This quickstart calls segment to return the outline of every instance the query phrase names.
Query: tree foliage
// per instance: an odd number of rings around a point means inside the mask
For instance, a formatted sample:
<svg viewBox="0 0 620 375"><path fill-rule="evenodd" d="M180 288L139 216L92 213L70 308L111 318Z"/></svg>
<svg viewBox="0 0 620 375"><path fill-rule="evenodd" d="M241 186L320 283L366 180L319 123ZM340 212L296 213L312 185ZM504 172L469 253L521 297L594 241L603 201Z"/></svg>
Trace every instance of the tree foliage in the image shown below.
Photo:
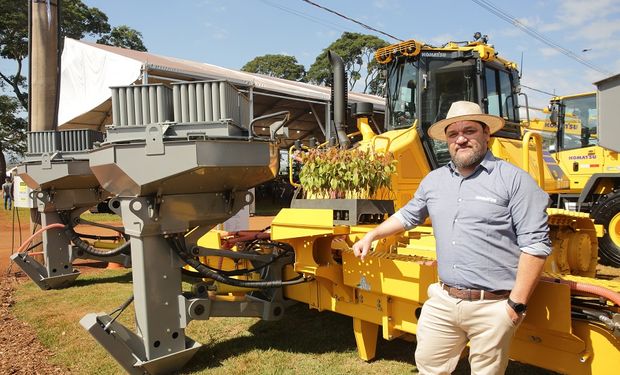
<svg viewBox="0 0 620 375"><path fill-rule="evenodd" d="M0 85L10 88L24 108L27 108L26 78L22 75L23 63L28 55L28 1L20 0L0 0L0 48L0 57L15 61L16 67L14 74L0 71ZM81 39L87 36L104 38L109 44L131 48L137 46L145 50L140 33L126 26L111 28L107 15L95 7L89 7L80 0L61 0L61 39L66 36L76 39Z"/></svg>
<svg viewBox="0 0 620 375"><path fill-rule="evenodd" d="M123 47L139 51L147 51L147 50L143 43L141 33L125 25L112 28L109 34L107 34L97 40L97 43L120 47Z"/></svg>
<svg viewBox="0 0 620 375"><path fill-rule="evenodd" d="M278 54L267 54L255 58L244 65L240 70L253 73L258 73L274 77L297 81L304 81L306 73L303 65L298 63L296 58L293 56Z"/></svg>
<svg viewBox="0 0 620 375"><path fill-rule="evenodd" d="M0 88L13 92L16 98L0 95L0 167L1 171L6 171L5 151L12 155L21 155L25 150L25 132L27 128L27 122L19 113L28 107L27 81L23 73L24 62L28 55L28 4L30 0L0 0L0 58L15 61L15 68L14 72L0 71ZM87 6L80 0L61 0L60 41L66 36L75 39L81 39L85 37L99 37L102 42L106 44L136 49L146 51L140 33L126 26L122 26L111 28L107 15L97 8Z"/></svg>
<svg viewBox="0 0 620 375"><path fill-rule="evenodd" d="M344 32L341 37L328 46L316 59L308 71L307 76L307 81L317 84L325 84L329 80L331 73L331 68L327 56L327 52L331 50L338 54L343 60L345 67L345 71L348 76L349 90L353 90L357 82L363 78L363 93L377 94L380 87L379 66L374 57L374 51L389 44L376 36L348 32Z"/></svg>
<svg viewBox="0 0 620 375"><path fill-rule="evenodd" d="M24 118L19 116L19 111L20 103L16 98L4 95L0 95L0 172L2 177L6 175L6 167L5 152L8 154L22 154L25 150L25 143L27 126L27 122Z"/></svg>

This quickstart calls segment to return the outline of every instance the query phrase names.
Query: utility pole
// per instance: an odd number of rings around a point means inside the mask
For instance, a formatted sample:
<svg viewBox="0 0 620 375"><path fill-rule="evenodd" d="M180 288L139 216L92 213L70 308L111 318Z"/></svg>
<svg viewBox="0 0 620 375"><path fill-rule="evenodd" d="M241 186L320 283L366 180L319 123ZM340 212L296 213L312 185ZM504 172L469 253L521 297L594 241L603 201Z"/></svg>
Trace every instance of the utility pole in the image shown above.
<svg viewBox="0 0 620 375"><path fill-rule="evenodd" d="M58 74L59 62L58 28L59 0L30 0L31 17L30 52L29 111L29 119L30 131L56 130L57 125L57 111L59 80Z"/></svg>
<svg viewBox="0 0 620 375"><path fill-rule="evenodd" d="M29 97L28 101L29 109L29 131L34 132L57 129L57 113L59 90L59 15L60 11L59 4L60 0L29 0ZM41 223L41 218L37 207L30 209L30 226L31 234ZM38 256L38 262L43 261L42 257ZM40 237L33 240L38 241Z"/></svg>

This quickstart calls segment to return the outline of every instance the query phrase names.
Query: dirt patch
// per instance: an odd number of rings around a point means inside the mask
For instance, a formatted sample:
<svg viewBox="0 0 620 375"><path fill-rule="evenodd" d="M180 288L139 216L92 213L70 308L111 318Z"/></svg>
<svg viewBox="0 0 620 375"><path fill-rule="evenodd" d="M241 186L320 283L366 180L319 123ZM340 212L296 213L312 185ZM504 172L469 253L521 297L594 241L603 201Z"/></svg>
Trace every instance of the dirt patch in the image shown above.
<svg viewBox="0 0 620 375"><path fill-rule="evenodd" d="M0 210L0 271L3 276L9 264L9 258L11 254L19 248L20 244L28 238L30 234L29 219L25 219L23 213L18 219L17 211Z"/></svg>
<svg viewBox="0 0 620 375"><path fill-rule="evenodd" d="M16 319L12 314L10 308L14 305L13 294L14 288L18 280L14 278L2 277L0 281L1 304L0 309L0 374L66 374L71 372L67 369L51 364L50 358L54 355L51 351L43 346L36 337L34 330L27 324Z"/></svg>

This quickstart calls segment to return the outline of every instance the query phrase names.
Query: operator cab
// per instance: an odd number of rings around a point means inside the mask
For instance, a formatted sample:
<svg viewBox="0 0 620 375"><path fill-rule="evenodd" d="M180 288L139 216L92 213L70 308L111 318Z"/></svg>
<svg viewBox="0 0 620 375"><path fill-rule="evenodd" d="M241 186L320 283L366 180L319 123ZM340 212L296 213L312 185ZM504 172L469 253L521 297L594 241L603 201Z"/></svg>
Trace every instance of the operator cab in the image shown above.
<svg viewBox="0 0 620 375"><path fill-rule="evenodd" d="M595 93L589 93L551 99L551 104L549 120L557 131L554 149L559 151L577 149L598 145L598 139L597 129L598 125L598 119Z"/></svg>
<svg viewBox="0 0 620 375"><path fill-rule="evenodd" d="M506 127L493 136L520 139L518 104L517 99L519 80L514 64L498 59L480 56L476 47L481 47L480 42L473 42L464 47L452 43L440 48L423 46L418 54L402 55L394 55L386 65L387 74L386 89L387 102L386 129L391 130L408 128L417 120L417 129L420 134L430 165L435 168L445 165L451 160L446 142L432 140L427 134L428 128L434 123L445 118L451 104L456 101L465 100L480 104L485 113L501 116L506 120ZM485 52L490 48L482 45Z"/></svg>

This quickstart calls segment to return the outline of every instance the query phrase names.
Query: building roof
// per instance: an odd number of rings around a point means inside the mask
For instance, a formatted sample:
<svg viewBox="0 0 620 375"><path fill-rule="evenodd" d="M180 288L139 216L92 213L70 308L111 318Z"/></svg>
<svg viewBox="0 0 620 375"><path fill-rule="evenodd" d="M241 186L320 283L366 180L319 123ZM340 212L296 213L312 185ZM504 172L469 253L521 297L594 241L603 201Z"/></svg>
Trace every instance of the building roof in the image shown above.
<svg viewBox="0 0 620 375"><path fill-rule="evenodd" d="M270 113L286 110L291 112L290 130L302 138L315 135L319 140L324 132L331 96L329 87L320 86L234 70L213 65L116 47L92 43L66 38L61 61L61 84L59 114L59 127L63 129L80 128L102 129L107 125L112 123L111 110L111 87L145 83L169 83L177 81L212 80L224 79L251 89L253 97L253 113L255 118ZM371 102L382 124L384 107L384 98L372 95L350 92L348 96L349 103L362 102Z"/></svg>

